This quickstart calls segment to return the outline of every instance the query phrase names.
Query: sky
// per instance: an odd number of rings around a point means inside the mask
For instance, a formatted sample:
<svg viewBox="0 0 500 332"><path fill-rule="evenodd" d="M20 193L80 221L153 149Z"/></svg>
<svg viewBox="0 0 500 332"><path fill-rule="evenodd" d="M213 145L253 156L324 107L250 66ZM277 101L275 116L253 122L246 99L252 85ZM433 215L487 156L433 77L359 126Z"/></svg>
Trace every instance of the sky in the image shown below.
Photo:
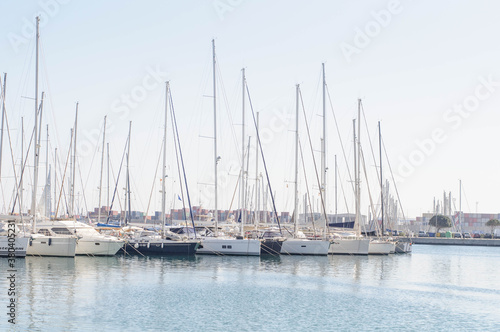
<svg viewBox="0 0 500 332"><path fill-rule="evenodd" d="M327 212L354 212L354 200L350 175L353 171L353 119L357 118L358 98L362 101L360 142L365 156L361 180L361 211L366 214L371 201L377 206L379 165L378 124L380 120L384 145L383 178L390 181L391 194L399 200L405 216L411 218L433 210L433 200L451 192L457 211L462 180L461 205L463 212L499 213L500 163L498 129L500 121L500 72L498 63L500 49L495 32L500 30L497 14L500 5L490 1L284 1L207 0L179 1L93 1L45 0L21 2L2 0L0 4L0 73L7 73L6 106L12 149L5 143L2 164L2 211L11 209L14 184L13 161L19 169L23 118L25 153L34 124L35 16L40 15L40 90L45 92L40 167L39 196L45 179L47 146L52 170L56 169L59 185L64 171L78 101L76 205L81 209L93 209L98 203L101 168L103 121L107 116L106 137L113 176L107 186L107 157L104 163L101 206L116 188L115 210L124 204L124 176L116 181L131 121L130 173L132 209L151 212L161 209L161 148L164 126L165 82L169 80L192 204L214 208L214 121L212 71L212 39L215 43L217 65L216 80L218 179L218 208L225 209L238 207L238 176L242 161L242 67L245 71L250 96L245 103L245 147L250 139L248 194L254 198L256 187L256 133L250 108L258 113L263 152L278 211L294 210L296 84L300 84L299 135L302 149L298 172L300 210L307 192L313 205L318 206L318 184L314 164L319 168L322 131L322 66L324 62L328 95L326 99ZM167 124L167 208L181 207L181 192L171 122ZM30 152L25 183L25 208L31 200L33 156ZM259 155L258 171L265 179L264 166ZM335 157L338 165L335 189ZM47 145L46 125L50 131Z"/></svg>

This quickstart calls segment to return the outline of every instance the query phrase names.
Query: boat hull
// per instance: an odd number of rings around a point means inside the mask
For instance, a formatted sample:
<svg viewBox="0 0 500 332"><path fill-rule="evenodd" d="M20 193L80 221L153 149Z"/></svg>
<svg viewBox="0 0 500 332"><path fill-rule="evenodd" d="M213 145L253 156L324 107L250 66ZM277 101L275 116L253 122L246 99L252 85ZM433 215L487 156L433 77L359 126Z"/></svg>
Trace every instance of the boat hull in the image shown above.
<svg viewBox="0 0 500 332"><path fill-rule="evenodd" d="M230 255L251 256L260 256L260 241L256 239L237 239L215 238L206 238L202 239L201 243L196 252L196 254Z"/></svg>
<svg viewBox="0 0 500 332"><path fill-rule="evenodd" d="M26 254L30 256L51 256L70 257L74 257L76 252L76 237L54 237L48 236L36 237L32 236L29 240Z"/></svg>
<svg viewBox="0 0 500 332"><path fill-rule="evenodd" d="M346 238L335 238L331 243L329 250L329 254L352 255L368 255L369 248L369 244L370 240L369 239L361 238L362 239L356 238L352 239Z"/></svg>
<svg viewBox="0 0 500 332"><path fill-rule="evenodd" d="M142 255L146 256L159 255L194 255L199 245L199 241L181 241L163 240L158 241L144 242L139 242L131 241L126 244L124 248L124 253L132 255Z"/></svg>
<svg viewBox="0 0 500 332"><path fill-rule="evenodd" d="M328 255L328 251L330 246L330 241L322 240L295 239L294 239L288 239L283 242L281 249L281 254L294 255Z"/></svg>
<svg viewBox="0 0 500 332"><path fill-rule="evenodd" d="M79 239L77 242L76 251L76 255L99 256L114 256L124 245L125 241L109 241L98 239Z"/></svg>
<svg viewBox="0 0 500 332"><path fill-rule="evenodd" d="M263 255L280 255L283 242L285 242L283 240L273 239L261 239L260 254Z"/></svg>
<svg viewBox="0 0 500 332"><path fill-rule="evenodd" d="M9 240L8 236L0 236L0 257L9 257L9 251L10 253L10 257L15 257L17 258L26 256L26 254L29 238L27 237L15 237L14 244L11 248L9 245Z"/></svg>
<svg viewBox="0 0 500 332"><path fill-rule="evenodd" d="M369 249L368 254L373 255L387 255L391 253L394 253L395 249L395 243L393 242L384 241L376 240L372 240L369 244Z"/></svg>
<svg viewBox="0 0 500 332"><path fill-rule="evenodd" d="M395 249L395 253L411 253L412 249L412 243L410 242L406 242L398 241L396 244Z"/></svg>

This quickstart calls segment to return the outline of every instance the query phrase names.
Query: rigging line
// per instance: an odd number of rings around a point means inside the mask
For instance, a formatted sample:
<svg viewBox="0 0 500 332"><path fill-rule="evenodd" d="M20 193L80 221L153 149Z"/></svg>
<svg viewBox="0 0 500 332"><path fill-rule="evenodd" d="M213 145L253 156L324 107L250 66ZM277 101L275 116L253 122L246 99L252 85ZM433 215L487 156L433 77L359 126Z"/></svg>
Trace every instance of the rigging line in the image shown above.
<svg viewBox="0 0 500 332"><path fill-rule="evenodd" d="M64 170L64 172L62 175L61 188L58 200L56 207L55 214L54 218L57 218L57 216L59 208L61 198L63 189L64 187L64 181L68 165L68 162L70 157L73 144L73 131L71 131L70 145L68 150L68 154Z"/></svg>
<svg viewBox="0 0 500 332"><path fill-rule="evenodd" d="M110 159L110 168L112 173L113 181L116 183L117 180L115 176L114 171L112 164L112 162ZM119 196L119 190L117 193L117 200L119 204L120 211L122 211L121 200ZM111 213L111 208L110 211Z"/></svg>
<svg viewBox="0 0 500 332"><path fill-rule="evenodd" d="M7 116L7 112L6 111L4 115L5 117L5 122L7 131L7 135L9 142L10 149L11 153L11 157L13 165L14 179L16 184L15 188L16 192L17 192L16 197L21 193L19 193L20 181L18 184L17 177L17 176L15 168L15 161L12 144L12 140L11 140L9 124ZM19 212L21 216L22 214L22 208L19 203ZM13 204L12 212L14 211L15 207L15 201ZM3 185L2 188L2 196L4 196L3 193ZM5 206L5 202L4 200L4 204Z"/></svg>
<svg viewBox="0 0 500 332"><path fill-rule="evenodd" d="M310 195L308 183L307 179L306 168L304 163L304 159L303 155L302 146L300 139L299 140L299 147L301 158L301 162L302 164L305 181L307 196L309 204L309 209L311 213L311 219L313 227L314 235L315 237L316 235L316 230L314 222L314 217L313 213L311 209L312 205ZM307 213L307 208L305 212ZM298 218L298 214L297 212L297 216Z"/></svg>
<svg viewBox="0 0 500 332"><path fill-rule="evenodd" d="M80 180L82 188L84 188L83 191L82 189L82 194L84 202L85 209L87 212L87 218L90 222L90 218L88 212L89 211L88 208L87 202L85 194L85 189L84 184L83 186L83 181L81 171L80 160L78 157L77 161L78 161L77 165L78 167L78 171L80 176Z"/></svg>
<svg viewBox="0 0 500 332"><path fill-rule="evenodd" d="M367 122L366 115L364 111L363 103L361 100L360 104L363 117L366 131L369 143L372 156L374 163L376 168L378 168L376 158L375 156L373 147L369 130ZM381 183L380 175L379 172L376 172L378 181L378 183Z"/></svg>
<svg viewBox="0 0 500 332"><path fill-rule="evenodd" d="M122 158L117 176L117 178L115 182L115 186L110 207L109 206L108 216L106 220L108 223L110 216L111 212L114 202L115 197L117 192L118 182L121 172L125 155L126 154L129 137L128 135L127 138L124 149L124 151L122 155ZM121 208L121 201L120 203L120 210Z"/></svg>
<svg viewBox="0 0 500 332"><path fill-rule="evenodd" d="M360 161L362 164L366 182L370 203L370 207L373 215L374 221L377 217L378 220L378 214L375 213L373 201L369 184L368 177L366 169L366 165L363 150L360 145L360 156L361 160ZM375 223L377 231L378 229L379 231L379 226L377 221L377 223ZM365 229L365 233L366 231L366 224L364 225ZM382 231L382 237L383 235L383 229Z"/></svg>
<svg viewBox="0 0 500 332"><path fill-rule="evenodd" d="M248 85L245 80L245 85L252 115L253 120L256 131L257 138L259 146L259 150L261 151L261 155L265 171L269 189L271 197L276 220L277 221L280 233L281 233L281 227L277 212L275 205L275 201L273 192L272 190L268 172L267 168L267 164L265 160L259 132L258 129L254 111L251 99L249 90Z"/></svg>
<svg viewBox="0 0 500 332"><path fill-rule="evenodd" d="M300 87L299 89L299 94L303 113L308 136L309 146L310 144L311 151L314 167L316 177L318 186L319 189L320 187L320 193L321 191L321 185L317 169L317 166L314 154L313 149L312 143L310 135L309 126L306 117L305 109L301 92ZM321 199L322 207L325 220L325 224L328 219L324 200L323 195L320 195Z"/></svg>
<svg viewBox="0 0 500 332"><path fill-rule="evenodd" d="M146 223L146 219L149 212L150 205L152 196L154 190L156 179L159 166L159 163L161 159L161 154L162 153L158 154L158 159L155 170L153 183L151 189L150 193L147 207L145 212L144 219L144 223ZM161 144L160 151L163 147L163 139ZM161 180L164 181L164 179Z"/></svg>
<svg viewBox="0 0 500 332"><path fill-rule="evenodd" d="M237 137L234 126L234 122L231 114L229 105L225 89L224 83L222 79L222 76L217 56L216 57L216 61L217 73L220 75L217 75L218 82L221 88L220 88L226 109L227 114L229 118L231 125L230 127L233 138L233 143L235 144L236 152L238 156L239 160L241 160L241 155L239 151L237 142Z"/></svg>
<svg viewBox="0 0 500 332"><path fill-rule="evenodd" d="M338 125L336 116L334 111L332 102L328 87L328 86L325 82L326 88L326 90L328 97L334 120L337 131L338 136L340 141L343 155L346 165L349 178L349 182L351 183L352 190L354 193L354 186L352 178L350 171L349 164L345 151L344 145L341 137L339 127Z"/></svg>
<svg viewBox="0 0 500 332"><path fill-rule="evenodd" d="M391 176L391 178L393 182L396 193L403 217L403 220L407 220L406 219L402 205L398 189L397 188L396 182L393 174L392 169L387 153L384 140L382 138L382 144L384 151Z"/></svg>
<svg viewBox="0 0 500 332"><path fill-rule="evenodd" d="M172 95L170 93L170 103L171 115L173 119L174 129L175 127L175 132L179 149L179 154L181 159L181 163L183 172L187 198L188 198L188 202L193 229L195 238L197 238L196 230L194 220L193 212L190 198L187 179L186 174L181 147L180 142L177 125Z"/></svg>
<svg viewBox="0 0 500 332"><path fill-rule="evenodd" d="M465 193L464 187L463 185L463 181L462 183L462 190L467 206L468 210L471 211L467 197Z"/></svg>
<svg viewBox="0 0 500 332"><path fill-rule="evenodd" d="M27 163L31 147L34 137L35 128L33 128L32 133L28 147L26 153L26 158L24 159L24 163L23 163L18 186L20 186L21 181L23 181L24 173L25 168ZM19 197L19 192L17 192L13 203L12 210L12 215L14 212L16 203ZM38 112L40 112L40 108L39 107ZM11 146L11 151L12 149L12 144ZM35 115L38 116L38 113ZM10 130L7 131L10 132Z"/></svg>
<svg viewBox="0 0 500 332"><path fill-rule="evenodd" d="M183 208L183 214L184 220L186 224L186 228L188 226L187 222L187 218L185 212L186 210L184 196L184 192L182 182L181 171L179 163L179 156L177 144L176 136L174 133L173 138L175 150L177 167L178 171L179 181L179 185L181 192L182 200L181 200ZM171 112L171 118L172 124L174 120ZM174 203L175 201L175 196L174 198Z"/></svg>
<svg viewBox="0 0 500 332"><path fill-rule="evenodd" d="M85 185L83 189L85 191L88 184L91 173L91 171L96 154L99 148L99 143L101 140L100 138L103 133L104 127L104 123L103 125L103 131L102 129L99 133L99 135L96 141L97 143L92 156L91 162L89 167L89 171L86 178ZM83 182L82 185L83 187ZM101 208L100 206L99 208Z"/></svg>

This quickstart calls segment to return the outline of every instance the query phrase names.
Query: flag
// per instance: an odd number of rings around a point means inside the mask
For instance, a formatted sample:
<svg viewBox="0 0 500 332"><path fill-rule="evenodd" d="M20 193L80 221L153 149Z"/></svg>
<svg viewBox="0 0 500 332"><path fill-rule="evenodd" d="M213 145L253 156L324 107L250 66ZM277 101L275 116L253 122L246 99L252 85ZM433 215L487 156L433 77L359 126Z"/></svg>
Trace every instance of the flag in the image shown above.
<svg viewBox="0 0 500 332"><path fill-rule="evenodd" d="M182 200L178 194L178 200L181 201L182 201Z"/></svg>

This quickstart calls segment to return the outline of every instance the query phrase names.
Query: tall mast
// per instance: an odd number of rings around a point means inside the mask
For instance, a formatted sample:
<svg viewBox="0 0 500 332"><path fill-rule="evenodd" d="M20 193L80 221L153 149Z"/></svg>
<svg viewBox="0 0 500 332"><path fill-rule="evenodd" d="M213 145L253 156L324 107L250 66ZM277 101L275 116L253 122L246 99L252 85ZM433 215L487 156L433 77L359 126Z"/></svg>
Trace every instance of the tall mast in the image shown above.
<svg viewBox="0 0 500 332"><path fill-rule="evenodd" d="M131 218L131 211L130 186L129 165L130 148L131 140L131 127L132 121L130 121L129 124L128 146L127 155L127 167L126 186L127 190L126 215L126 223L130 222Z"/></svg>
<svg viewBox="0 0 500 332"><path fill-rule="evenodd" d="M47 129L46 136L46 177L45 175L46 182L45 195L45 200L44 205L45 203L45 209L46 217L50 218L51 212L51 208L50 187L50 183L48 183L49 175L49 156L48 152L49 148L49 126L47 123L46 128Z"/></svg>
<svg viewBox="0 0 500 332"><path fill-rule="evenodd" d="M7 75L8 74L4 73L4 82L2 90L2 113L0 141L0 180L1 178L1 167L2 161L3 143L4 123L5 115L5 107L6 87L6 83Z"/></svg>
<svg viewBox="0 0 500 332"><path fill-rule="evenodd" d="M379 136L379 140L380 166L380 178L381 198L381 219L382 237L384 234L384 197L383 192L382 163L382 152L381 133L381 128L380 121L378 121Z"/></svg>
<svg viewBox="0 0 500 332"><path fill-rule="evenodd" d="M217 181L218 183L217 176L217 167L219 159L217 155L217 143L216 110L216 63L215 46L215 42L216 41L212 40L213 58L213 97L214 105L213 103L214 117L214 173L215 195L214 221L215 223L215 236L218 236L218 213L217 196L218 188Z"/></svg>
<svg viewBox="0 0 500 332"><path fill-rule="evenodd" d="M242 237L244 233L244 226L246 222L246 212L245 208L246 203L245 198L246 187L245 182L245 166L244 168L245 160L245 82L246 78L245 77L245 67L242 70L242 151L241 149L242 154L242 158L240 184L240 192L241 192L240 196L241 222L241 226L240 228Z"/></svg>
<svg viewBox="0 0 500 332"><path fill-rule="evenodd" d="M20 187L20 192L19 197L20 197L19 201L20 207L20 213L22 219L23 203L23 186L24 156L24 119L25 118L21 117L21 166Z"/></svg>
<svg viewBox="0 0 500 332"><path fill-rule="evenodd" d="M297 223L299 213L298 212L298 151L299 137L298 130L299 120L298 122L299 114L299 90L300 88L298 83L296 86L296 121L295 150L295 173L294 178L295 176L294 187L294 237L296 237L298 233L298 221Z"/></svg>
<svg viewBox="0 0 500 332"><path fill-rule="evenodd" d="M110 169L109 152L109 141L107 144L107 204L106 204L108 211L109 209L109 198L110 180ZM109 214L109 211L108 212Z"/></svg>
<svg viewBox="0 0 500 332"><path fill-rule="evenodd" d="M335 191L335 223L337 223L338 206L337 191L337 184L338 186L337 179L337 171L338 173L337 164L337 155L335 155Z"/></svg>
<svg viewBox="0 0 500 332"><path fill-rule="evenodd" d="M361 220L360 205L361 205L360 198L360 160L361 156L360 135L360 117L361 99L358 99L358 128L357 133L358 135L356 140L356 133L355 136L355 144L357 147L357 161L355 166L356 174L356 178L355 182L356 186L356 219L358 237L360 234L360 224ZM355 154L356 156L356 151Z"/></svg>
<svg viewBox="0 0 500 332"><path fill-rule="evenodd" d="M35 117L34 140L35 144L34 153L34 175L32 195L31 213L33 217L33 233L36 233L36 199L38 176L38 153L39 147L37 146L38 136L38 75L39 41L39 15L36 18L36 60L35 83Z"/></svg>
<svg viewBox="0 0 500 332"><path fill-rule="evenodd" d="M104 158L104 150L105 140L106 128L106 124L107 116L104 117L103 137L102 147L101 162L100 176L99 189L99 194L98 213L98 223L100 223L101 213L101 205L102 185L103 168Z"/></svg>
<svg viewBox="0 0 500 332"><path fill-rule="evenodd" d="M327 209L326 191L326 179L327 181L326 172L326 113L326 100L325 98L326 92L325 65L326 64L322 63L322 74L323 84L322 90L323 94L322 98L323 110L323 134L321 144L321 186L322 204L324 204L324 211L328 210ZM326 237L326 233L328 221L328 217L325 212L325 216L324 233Z"/></svg>
<svg viewBox="0 0 500 332"><path fill-rule="evenodd" d="M78 107L79 103L77 101L76 106L75 123L74 132L74 136L73 155L72 176L71 197L72 199L71 204L71 213L73 217L75 214L74 208L75 202L75 183L76 163L76 155L77 135L77 127L78 111Z"/></svg>
<svg viewBox="0 0 500 332"><path fill-rule="evenodd" d="M256 221L258 223L257 219L259 214L259 207L260 209L259 202L259 186L258 169L259 151L258 138L256 141L256 158L255 179L255 197L256 207L254 217L254 225ZM256 129L258 133L259 127L259 112L257 112L256 115L256 121L257 127Z"/></svg>
<svg viewBox="0 0 500 332"><path fill-rule="evenodd" d="M162 178L162 219L161 217L162 223L162 235L163 237L165 232L166 206L165 208L166 200L166 191L165 187L166 171L166 153L167 133L167 129L168 107L169 85L168 80L166 83L166 89L165 112L164 130L163 151L163 155Z"/></svg>

